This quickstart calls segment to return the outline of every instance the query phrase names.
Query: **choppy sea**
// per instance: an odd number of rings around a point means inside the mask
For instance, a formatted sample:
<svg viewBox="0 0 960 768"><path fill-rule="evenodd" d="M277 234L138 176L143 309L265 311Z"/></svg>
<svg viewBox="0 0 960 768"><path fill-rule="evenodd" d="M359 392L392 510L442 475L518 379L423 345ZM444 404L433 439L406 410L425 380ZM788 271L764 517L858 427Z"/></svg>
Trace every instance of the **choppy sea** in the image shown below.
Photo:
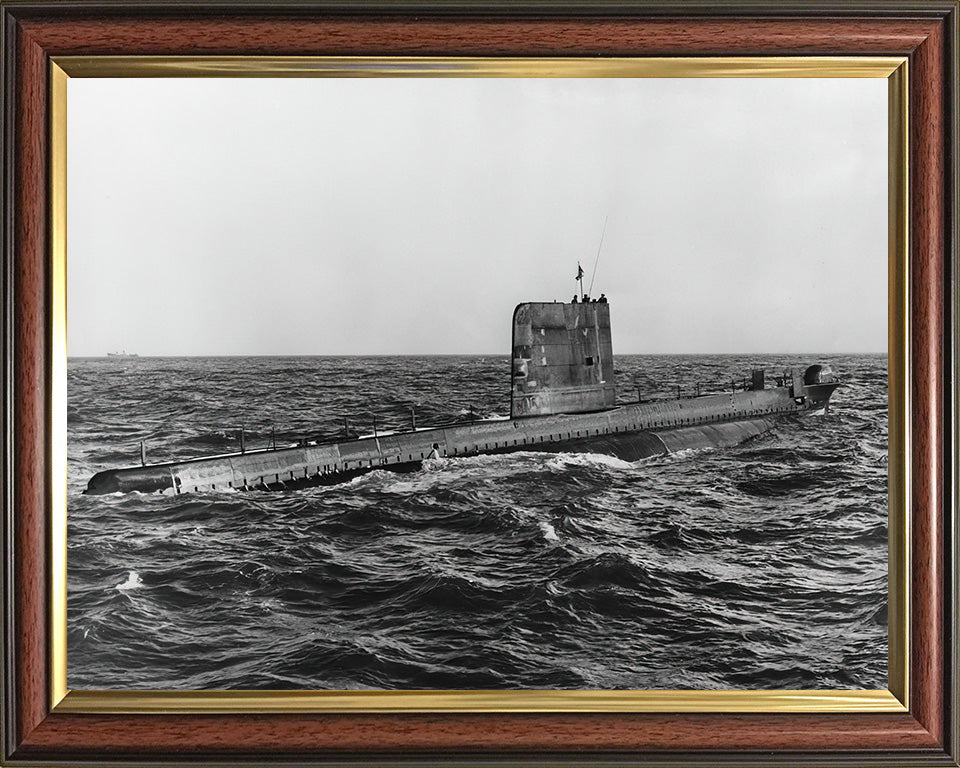
<svg viewBox="0 0 960 768"><path fill-rule="evenodd" d="M827 413L786 418L771 432L735 448L687 452L630 463L593 453L531 453L432 460L411 474L376 471L342 485L283 492L81 495L89 476L102 469L138 463L141 439L150 462L238 450L241 425L249 448L337 433L345 419L360 432L409 426L413 407L419 426L509 414L508 357L359 357L70 359L68 366L68 683L71 688L256 689L418 689L885 688L887 670L887 357L813 356L618 356L617 373L620 400L666 398L741 380L751 367L765 367L768 377L788 366L829 361L844 381Z"/></svg>

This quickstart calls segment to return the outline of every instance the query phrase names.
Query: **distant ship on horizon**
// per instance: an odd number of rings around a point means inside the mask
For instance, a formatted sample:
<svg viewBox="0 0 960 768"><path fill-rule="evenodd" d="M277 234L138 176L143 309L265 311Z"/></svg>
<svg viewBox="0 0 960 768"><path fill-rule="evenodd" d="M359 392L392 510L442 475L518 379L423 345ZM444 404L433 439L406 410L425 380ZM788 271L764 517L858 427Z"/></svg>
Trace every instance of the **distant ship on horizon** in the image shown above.
<svg viewBox="0 0 960 768"><path fill-rule="evenodd" d="M137 358L140 356L135 353L128 353L124 350L118 352L108 352L107 355L108 358L117 359L126 359Z"/></svg>

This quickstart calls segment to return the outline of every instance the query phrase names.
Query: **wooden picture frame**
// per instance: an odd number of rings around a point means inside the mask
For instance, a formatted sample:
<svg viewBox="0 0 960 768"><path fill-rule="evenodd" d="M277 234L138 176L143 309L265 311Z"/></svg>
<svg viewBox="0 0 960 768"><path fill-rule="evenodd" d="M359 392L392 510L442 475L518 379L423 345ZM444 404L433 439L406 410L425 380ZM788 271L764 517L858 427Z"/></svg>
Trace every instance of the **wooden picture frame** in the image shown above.
<svg viewBox="0 0 960 768"><path fill-rule="evenodd" d="M700 3L438 3L434 4L199 2L45 2L0 2L3 29L4 311L4 762L21 765L57 762L137 763L152 761L261 764L267 760L324 764L378 763L639 764L905 764L958 765L957 550L957 347L957 2ZM403 711L270 711L256 695L232 711L101 708L61 707L54 671L55 585L62 563L49 545L61 494L56 479L57 378L54 374L57 279L50 255L62 230L52 218L58 192L50 180L61 136L49 128L57 91L57 58L107 56L357 56L532 57L849 56L906 57L908 64L908 169L909 274L907 319L910 325L906 389L909 528L908 644L906 709L895 711L726 711L681 707L676 711Z"/></svg>

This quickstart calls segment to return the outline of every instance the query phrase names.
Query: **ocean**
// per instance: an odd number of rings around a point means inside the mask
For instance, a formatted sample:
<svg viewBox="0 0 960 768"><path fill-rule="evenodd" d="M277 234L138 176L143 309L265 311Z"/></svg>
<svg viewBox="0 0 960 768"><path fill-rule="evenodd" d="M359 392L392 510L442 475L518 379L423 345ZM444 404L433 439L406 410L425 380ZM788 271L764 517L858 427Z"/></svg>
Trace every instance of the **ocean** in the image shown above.
<svg viewBox="0 0 960 768"><path fill-rule="evenodd" d="M666 398L721 389L763 366L769 379L787 366L827 361L842 379L828 412L784 418L773 431L734 448L683 452L632 463L594 453L533 453L430 460L418 471L400 474L378 469L344 484L294 491L82 496L88 478L101 469L138 464L143 440L149 462L236 451L242 426L248 449L334 434L348 421L359 432L409 427L414 407L418 426L508 415L510 363L508 356L69 359L68 372L68 686L75 689L885 689L887 677L887 358L883 355L626 356L616 357L619 400Z"/></svg>

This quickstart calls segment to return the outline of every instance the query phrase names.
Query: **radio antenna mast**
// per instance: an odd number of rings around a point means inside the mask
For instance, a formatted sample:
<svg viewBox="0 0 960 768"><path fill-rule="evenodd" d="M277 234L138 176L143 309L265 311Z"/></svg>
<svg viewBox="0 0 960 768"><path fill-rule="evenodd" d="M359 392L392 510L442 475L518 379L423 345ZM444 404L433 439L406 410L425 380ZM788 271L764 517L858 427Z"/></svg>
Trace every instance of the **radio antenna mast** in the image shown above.
<svg viewBox="0 0 960 768"><path fill-rule="evenodd" d="M605 216L604 224L596 257L590 284L588 291L589 296L593 294L593 286L603 242L608 216Z"/></svg>

